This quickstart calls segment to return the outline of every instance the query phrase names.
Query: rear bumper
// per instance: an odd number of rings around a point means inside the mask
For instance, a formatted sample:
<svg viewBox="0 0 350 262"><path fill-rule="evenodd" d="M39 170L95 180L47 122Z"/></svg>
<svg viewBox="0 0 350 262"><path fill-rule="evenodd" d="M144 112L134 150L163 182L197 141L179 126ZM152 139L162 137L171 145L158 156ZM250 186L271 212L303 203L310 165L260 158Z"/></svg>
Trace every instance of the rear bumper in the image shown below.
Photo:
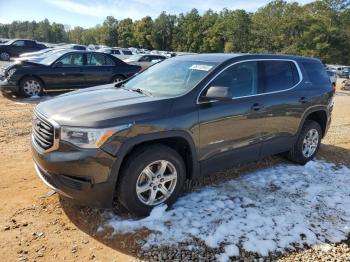
<svg viewBox="0 0 350 262"><path fill-rule="evenodd" d="M35 169L38 176L47 186L61 195L73 200L76 203L84 205L104 208L111 207L113 203L114 191L116 183L111 175L114 158L100 150L79 150L71 148L71 150L66 146L64 151L54 151L47 153L42 153L37 150L35 145L32 144L32 148L34 164Z"/></svg>
<svg viewBox="0 0 350 262"><path fill-rule="evenodd" d="M5 79L0 80L0 91L4 93L10 94L11 93L17 93L19 92L19 88L16 82L9 81Z"/></svg>

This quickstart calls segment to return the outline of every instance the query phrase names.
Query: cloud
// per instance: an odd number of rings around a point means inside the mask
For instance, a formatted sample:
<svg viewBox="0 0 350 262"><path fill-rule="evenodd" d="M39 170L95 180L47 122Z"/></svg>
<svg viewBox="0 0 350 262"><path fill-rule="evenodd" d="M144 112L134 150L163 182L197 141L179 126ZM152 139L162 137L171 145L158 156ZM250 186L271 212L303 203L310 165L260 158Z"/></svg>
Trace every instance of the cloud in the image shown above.
<svg viewBox="0 0 350 262"><path fill-rule="evenodd" d="M45 0L50 4L66 11L78 14L101 18L104 18L110 14L119 19L125 18L129 17L133 19L139 19L148 15L154 18L158 16L162 11L166 11L167 13L174 14L184 13L189 11L193 8L197 8L201 13L209 9L217 11L224 9L222 8L235 9L244 9L248 11L254 11L268 3L270 1L262 0L253 1L239 0L234 1L230 0L168 0L170 1L162 0L107 0L103 1L89 0L83 2L76 0ZM312 2L308 0L302 0L301 3Z"/></svg>

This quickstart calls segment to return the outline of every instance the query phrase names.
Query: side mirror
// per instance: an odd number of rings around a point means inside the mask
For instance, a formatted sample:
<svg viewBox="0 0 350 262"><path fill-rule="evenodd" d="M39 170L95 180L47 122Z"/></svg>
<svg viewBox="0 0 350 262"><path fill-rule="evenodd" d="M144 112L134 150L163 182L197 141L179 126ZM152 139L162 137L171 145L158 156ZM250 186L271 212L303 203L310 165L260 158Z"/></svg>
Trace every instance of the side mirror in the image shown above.
<svg viewBox="0 0 350 262"><path fill-rule="evenodd" d="M58 63L57 61L54 65L54 67L62 67L63 65L63 64L60 60Z"/></svg>
<svg viewBox="0 0 350 262"><path fill-rule="evenodd" d="M207 91L206 95L202 98L204 98L209 101L212 100L227 101L232 100L231 90L230 87L222 86L211 86Z"/></svg>

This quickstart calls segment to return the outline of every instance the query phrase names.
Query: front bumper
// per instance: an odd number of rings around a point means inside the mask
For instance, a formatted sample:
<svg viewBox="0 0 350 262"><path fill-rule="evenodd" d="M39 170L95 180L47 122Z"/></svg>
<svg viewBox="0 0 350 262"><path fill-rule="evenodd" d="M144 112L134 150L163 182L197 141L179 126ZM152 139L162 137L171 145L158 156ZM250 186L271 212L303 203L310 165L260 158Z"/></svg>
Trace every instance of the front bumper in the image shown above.
<svg viewBox="0 0 350 262"><path fill-rule="evenodd" d="M116 182L112 174L113 166L115 162L115 158L101 150L85 150L79 149L67 144L61 144L59 150L45 153L41 152L32 141L32 148L35 170L42 181L50 188L62 195L73 200L74 202L85 205L97 207L111 207L113 203L114 193Z"/></svg>
<svg viewBox="0 0 350 262"><path fill-rule="evenodd" d="M6 79L1 79L0 77L0 88L1 92L9 94L12 93L17 93L19 92L19 88L16 82L10 81L9 81Z"/></svg>

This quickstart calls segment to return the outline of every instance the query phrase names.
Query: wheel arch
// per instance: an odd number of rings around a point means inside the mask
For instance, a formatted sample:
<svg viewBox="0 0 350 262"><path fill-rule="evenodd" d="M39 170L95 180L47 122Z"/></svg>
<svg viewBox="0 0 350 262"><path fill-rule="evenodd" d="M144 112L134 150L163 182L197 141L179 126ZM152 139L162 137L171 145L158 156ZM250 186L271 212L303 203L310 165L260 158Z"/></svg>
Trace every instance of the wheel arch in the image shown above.
<svg viewBox="0 0 350 262"><path fill-rule="evenodd" d="M119 76L123 78L125 80L127 78L126 75L125 75L121 73L115 73L115 75L114 73L110 79L110 82L112 82L115 77Z"/></svg>
<svg viewBox="0 0 350 262"><path fill-rule="evenodd" d="M186 167L186 176L188 179L192 179L196 178L199 174L199 168L195 146L191 136L184 131L166 131L164 132L159 132L145 135L129 139L123 142L123 143L116 154L116 160L114 164L113 169L111 176L112 181L118 182L119 173L125 161L135 150L139 150L145 148L149 145L154 144L161 144L169 147L173 149L178 152L183 159Z"/></svg>
<svg viewBox="0 0 350 262"><path fill-rule="evenodd" d="M329 116L327 108L323 106L317 106L312 108L311 108L304 113L302 120L299 126L298 132L298 136L306 120L311 120L315 121L320 124L322 131L322 138L324 137L327 129L327 125Z"/></svg>
<svg viewBox="0 0 350 262"><path fill-rule="evenodd" d="M26 78L31 77L38 79L42 84L43 85L43 89L44 89L46 85L42 78L40 76L33 74L26 74L22 76L18 79L17 85L18 83L18 86L20 86L22 81Z"/></svg>

